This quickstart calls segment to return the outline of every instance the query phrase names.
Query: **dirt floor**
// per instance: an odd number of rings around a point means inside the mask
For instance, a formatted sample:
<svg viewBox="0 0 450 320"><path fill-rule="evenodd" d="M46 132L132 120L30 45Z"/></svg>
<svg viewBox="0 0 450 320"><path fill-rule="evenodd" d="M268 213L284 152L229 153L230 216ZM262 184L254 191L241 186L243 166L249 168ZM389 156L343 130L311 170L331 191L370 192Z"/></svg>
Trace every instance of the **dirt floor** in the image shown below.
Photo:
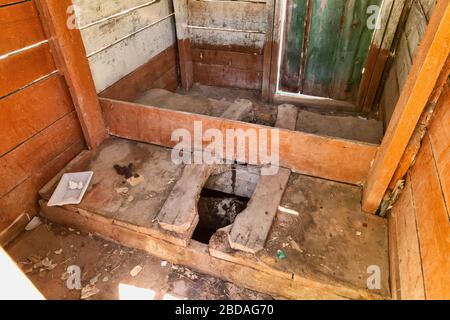
<svg viewBox="0 0 450 320"><path fill-rule="evenodd" d="M114 299L155 299L234 300L248 299L253 300L264 300L273 299L269 296L245 289L219 279L195 272L187 268L166 262L138 250L130 249L85 233L50 223L44 223L34 230L24 233L6 248L7 251L47 299L61 299L76 300L81 298L82 290L69 290L66 285L67 267L74 265L81 267L81 280L85 293L98 293L86 298L91 300ZM132 271L136 271L143 268L136 276L131 276Z"/></svg>

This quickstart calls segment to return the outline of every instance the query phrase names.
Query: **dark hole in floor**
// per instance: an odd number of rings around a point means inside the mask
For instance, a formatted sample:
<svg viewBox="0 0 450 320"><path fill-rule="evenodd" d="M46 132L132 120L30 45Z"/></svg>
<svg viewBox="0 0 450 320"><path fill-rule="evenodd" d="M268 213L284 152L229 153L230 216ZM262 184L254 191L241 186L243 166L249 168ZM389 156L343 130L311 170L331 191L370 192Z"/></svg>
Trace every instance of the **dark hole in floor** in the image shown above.
<svg viewBox="0 0 450 320"><path fill-rule="evenodd" d="M225 227L233 223L237 215L245 209L250 199L248 198L204 188L202 191L198 204L199 222L192 238L203 243L208 244L210 239L218 229Z"/></svg>

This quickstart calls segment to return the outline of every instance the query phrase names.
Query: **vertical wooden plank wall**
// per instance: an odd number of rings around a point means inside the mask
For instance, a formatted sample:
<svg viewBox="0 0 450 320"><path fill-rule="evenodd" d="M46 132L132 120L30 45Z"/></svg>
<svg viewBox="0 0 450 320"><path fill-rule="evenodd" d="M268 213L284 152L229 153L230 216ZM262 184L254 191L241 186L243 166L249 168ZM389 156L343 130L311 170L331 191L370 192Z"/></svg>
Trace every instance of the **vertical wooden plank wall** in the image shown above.
<svg viewBox="0 0 450 320"><path fill-rule="evenodd" d="M79 21L79 27L97 91L101 96L125 100L132 100L142 92L154 87L175 90L178 86L175 26L172 0L130 0L126 1L110 0L73 0Z"/></svg>
<svg viewBox="0 0 450 320"><path fill-rule="evenodd" d="M395 292L397 297L403 299L450 299L450 224L449 219L450 203L450 84L448 81L439 101L424 139L416 162L408 174L405 189L400 198L392 210L389 220L392 243L397 243L390 251L391 265L396 268L398 277L390 280L399 285Z"/></svg>
<svg viewBox="0 0 450 320"><path fill-rule="evenodd" d="M385 81L382 85L382 89L379 102L379 108L386 128L387 128L399 98L407 77L411 69L413 60L415 57L429 21L432 11L436 4L436 0L410 0L405 7L402 19L396 37L395 47L393 51L394 55L392 61L388 62L388 68L385 72Z"/></svg>
<svg viewBox="0 0 450 320"><path fill-rule="evenodd" d="M4 244L19 232L37 212L37 191L82 150L86 147L82 131L66 81L56 66L34 1L25 1L3 7L4 2L0 2L0 75L0 244Z"/></svg>
<svg viewBox="0 0 450 320"><path fill-rule="evenodd" d="M188 0L188 27L192 56L194 81L206 85L262 90L264 68L270 68L270 63L264 64L264 52L271 53L270 48L265 49L271 40L266 37L267 33L271 33L271 21L268 17L273 9L271 0L265 1L208 1Z"/></svg>

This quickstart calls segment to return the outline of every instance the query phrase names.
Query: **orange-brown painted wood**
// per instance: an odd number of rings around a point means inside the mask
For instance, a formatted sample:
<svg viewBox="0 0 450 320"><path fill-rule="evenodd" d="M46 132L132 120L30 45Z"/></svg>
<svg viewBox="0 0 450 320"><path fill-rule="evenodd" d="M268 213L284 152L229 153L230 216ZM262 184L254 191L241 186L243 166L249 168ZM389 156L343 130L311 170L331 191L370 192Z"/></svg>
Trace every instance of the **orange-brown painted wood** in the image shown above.
<svg viewBox="0 0 450 320"><path fill-rule="evenodd" d="M409 142L420 117L433 91L450 51L450 0L443 0L438 2L431 19L418 53L399 100L380 148L365 184L363 195L363 209L368 212L375 213L379 206Z"/></svg>
<svg viewBox="0 0 450 320"><path fill-rule="evenodd" d="M84 148L84 142L75 112L72 112L54 124L4 156L0 158L0 168L2 178L0 184L0 192L2 195L0 198L0 230L4 230L19 216L25 212L30 214L30 216L36 213L37 203L37 193L39 189L71 160L78 153Z"/></svg>
<svg viewBox="0 0 450 320"><path fill-rule="evenodd" d="M69 88L87 144L91 148L95 148L106 138L107 134L90 68L86 57L86 53L79 29L73 28L69 28L67 22L68 17L67 8L72 5L71 0L35 0L46 32L50 39L50 43L58 68L63 74L68 84Z"/></svg>
<svg viewBox="0 0 450 320"><path fill-rule="evenodd" d="M0 55L2 55L28 46L45 40L45 35L33 1L30 1L4 7L0 7Z"/></svg>
<svg viewBox="0 0 450 320"><path fill-rule="evenodd" d="M23 51L0 60L0 97L3 97L21 88L42 77L47 75L56 70L56 67L48 44L43 44L36 47Z"/></svg>
<svg viewBox="0 0 450 320"><path fill-rule="evenodd" d="M216 50L192 47L192 57L194 63L200 63L208 65L217 65L228 66L233 68L238 69L253 71L263 71L264 67L263 65L264 59L263 55L253 54L242 52L237 52L233 51L216 49Z"/></svg>
<svg viewBox="0 0 450 320"><path fill-rule="evenodd" d="M54 75L49 78L17 92L0 100L0 156L1 156L47 127L70 112L74 109L71 98L64 80L60 75Z"/></svg>
<svg viewBox="0 0 450 320"><path fill-rule="evenodd" d="M133 101L141 94L150 89L155 88L170 89L175 90L178 85L178 79L176 74L177 58L176 46L171 46L134 71L123 78L100 93L99 96L118 100ZM176 84L175 88L172 80L168 81L169 75L172 76L174 71L175 73Z"/></svg>
<svg viewBox="0 0 450 320"><path fill-rule="evenodd" d="M194 82L194 74L191 48L190 39L181 39L177 41L178 48L179 60L181 78L181 82L184 89L187 93L190 90Z"/></svg>
<svg viewBox="0 0 450 320"><path fill-rule="evenodd" d="M427 135L423 141L423 145L418 157L417 161L411 172L411 178L415 209L416 209L417 228L419 237L426 296L427 299L450 299L450 260L449 256L450 248L450 225L447 210L441 188L440 179L436 165L430 140Z"/></svg>
<svg viewBox="0 0 450 320"><path fill-rule="evenodd" d="M0 182L0 197L9 192L18 184L45 165L45 164L58 155L69 146L77 141L83 140L79 124L76 118L76 114L72 112L39 133L0 158L0 167L2 171L2 178Z"/></svg>
<svg viewBox="0 0 450 320"><path fill-rule="evenodd" d="M344 140L325 137L287 130L279 130L279 145L280 165L300 173L353 184L360 184L364 181L378 146ZM121 137L151 143L167 147L173 147L178 143L170 140L173 131L180 128L188 129L192 136L194 121L202 121L203 131L212 128L218 129L225 133L227 129L240 129L244 130L253 129L258 135L264 130L273 128L241 122L234 121L202 115L194 114L108 99L100 98L109 133Z"/></svg>
<svg viewBox="0 0 450 320"><path fill-rule="evenodd" d="M416 224L416 213L411 183L409 176L408 176L404 191L392 210L390 219L395 221L395 241L397 245L397 253L391 252L390 255L397 254L397 261L391 261L393 265L398 264L398 271L399 283L401 290L401 299L412 300L425 299L424 279L422 269L422 259L420 254L420 250Z"/></svg>
<svg viewBox="0 0 450 320"><path fill-rule="evenodd" d="M435 112L432 117L429 131L429 135L437 170L440 178L440 183L442 187L442 191L447 208L447 212L450 213L450 79L446 86L438 102Z"/></svg>
<svg viewBox="0 0 450 320"><path fill-rule="evenodd" d="M239 69L222 65L212 65L200 63L193 63L194 73L194 81L204 85L224 87L230 87L244 89L260 90L262 87L262 82L263 72L259 71Z"/></svg>

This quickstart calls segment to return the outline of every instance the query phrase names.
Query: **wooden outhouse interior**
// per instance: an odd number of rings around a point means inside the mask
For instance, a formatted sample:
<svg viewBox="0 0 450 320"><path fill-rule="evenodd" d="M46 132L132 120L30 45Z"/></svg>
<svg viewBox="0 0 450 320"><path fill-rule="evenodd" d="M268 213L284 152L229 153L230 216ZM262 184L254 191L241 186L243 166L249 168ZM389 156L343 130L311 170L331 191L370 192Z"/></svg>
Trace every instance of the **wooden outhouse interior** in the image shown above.
<svg viewBox="0 0 450 320"><path fill-rule="evenodd" d="M81 291L65 289L63 275L71 264L83 267L81 299L116 299L118 286L127 283L157 291L156 297L203 298L374 299L450 299L450 0L0 0L0 246L46 299L79 299ZM279 158L275 175L261 174L269 163L249 155L251 135L224 157L229 161L219 164L177 163L172 156L178 145L173 133L181 128L194 138L199 123L204 133L213 128L224 136L229 129L255 133L255 139L275 130L279 141L268 139L267 148L277 145ZM94 171L93 178L80 204L48 207L48 202L64 173ZM189 290L180 293L172 272L183 278L188 273ZM204 136L191 152L207 152L211 140ZM131 260L144 269L142 275L130 278ZM225 297L213 292L216 283L228 288ZM82 296L86 286L95 287L95 293ZM32 218L39 217L41 225L30 229ZM104 281L89 281L99 274Z"/></svg>

